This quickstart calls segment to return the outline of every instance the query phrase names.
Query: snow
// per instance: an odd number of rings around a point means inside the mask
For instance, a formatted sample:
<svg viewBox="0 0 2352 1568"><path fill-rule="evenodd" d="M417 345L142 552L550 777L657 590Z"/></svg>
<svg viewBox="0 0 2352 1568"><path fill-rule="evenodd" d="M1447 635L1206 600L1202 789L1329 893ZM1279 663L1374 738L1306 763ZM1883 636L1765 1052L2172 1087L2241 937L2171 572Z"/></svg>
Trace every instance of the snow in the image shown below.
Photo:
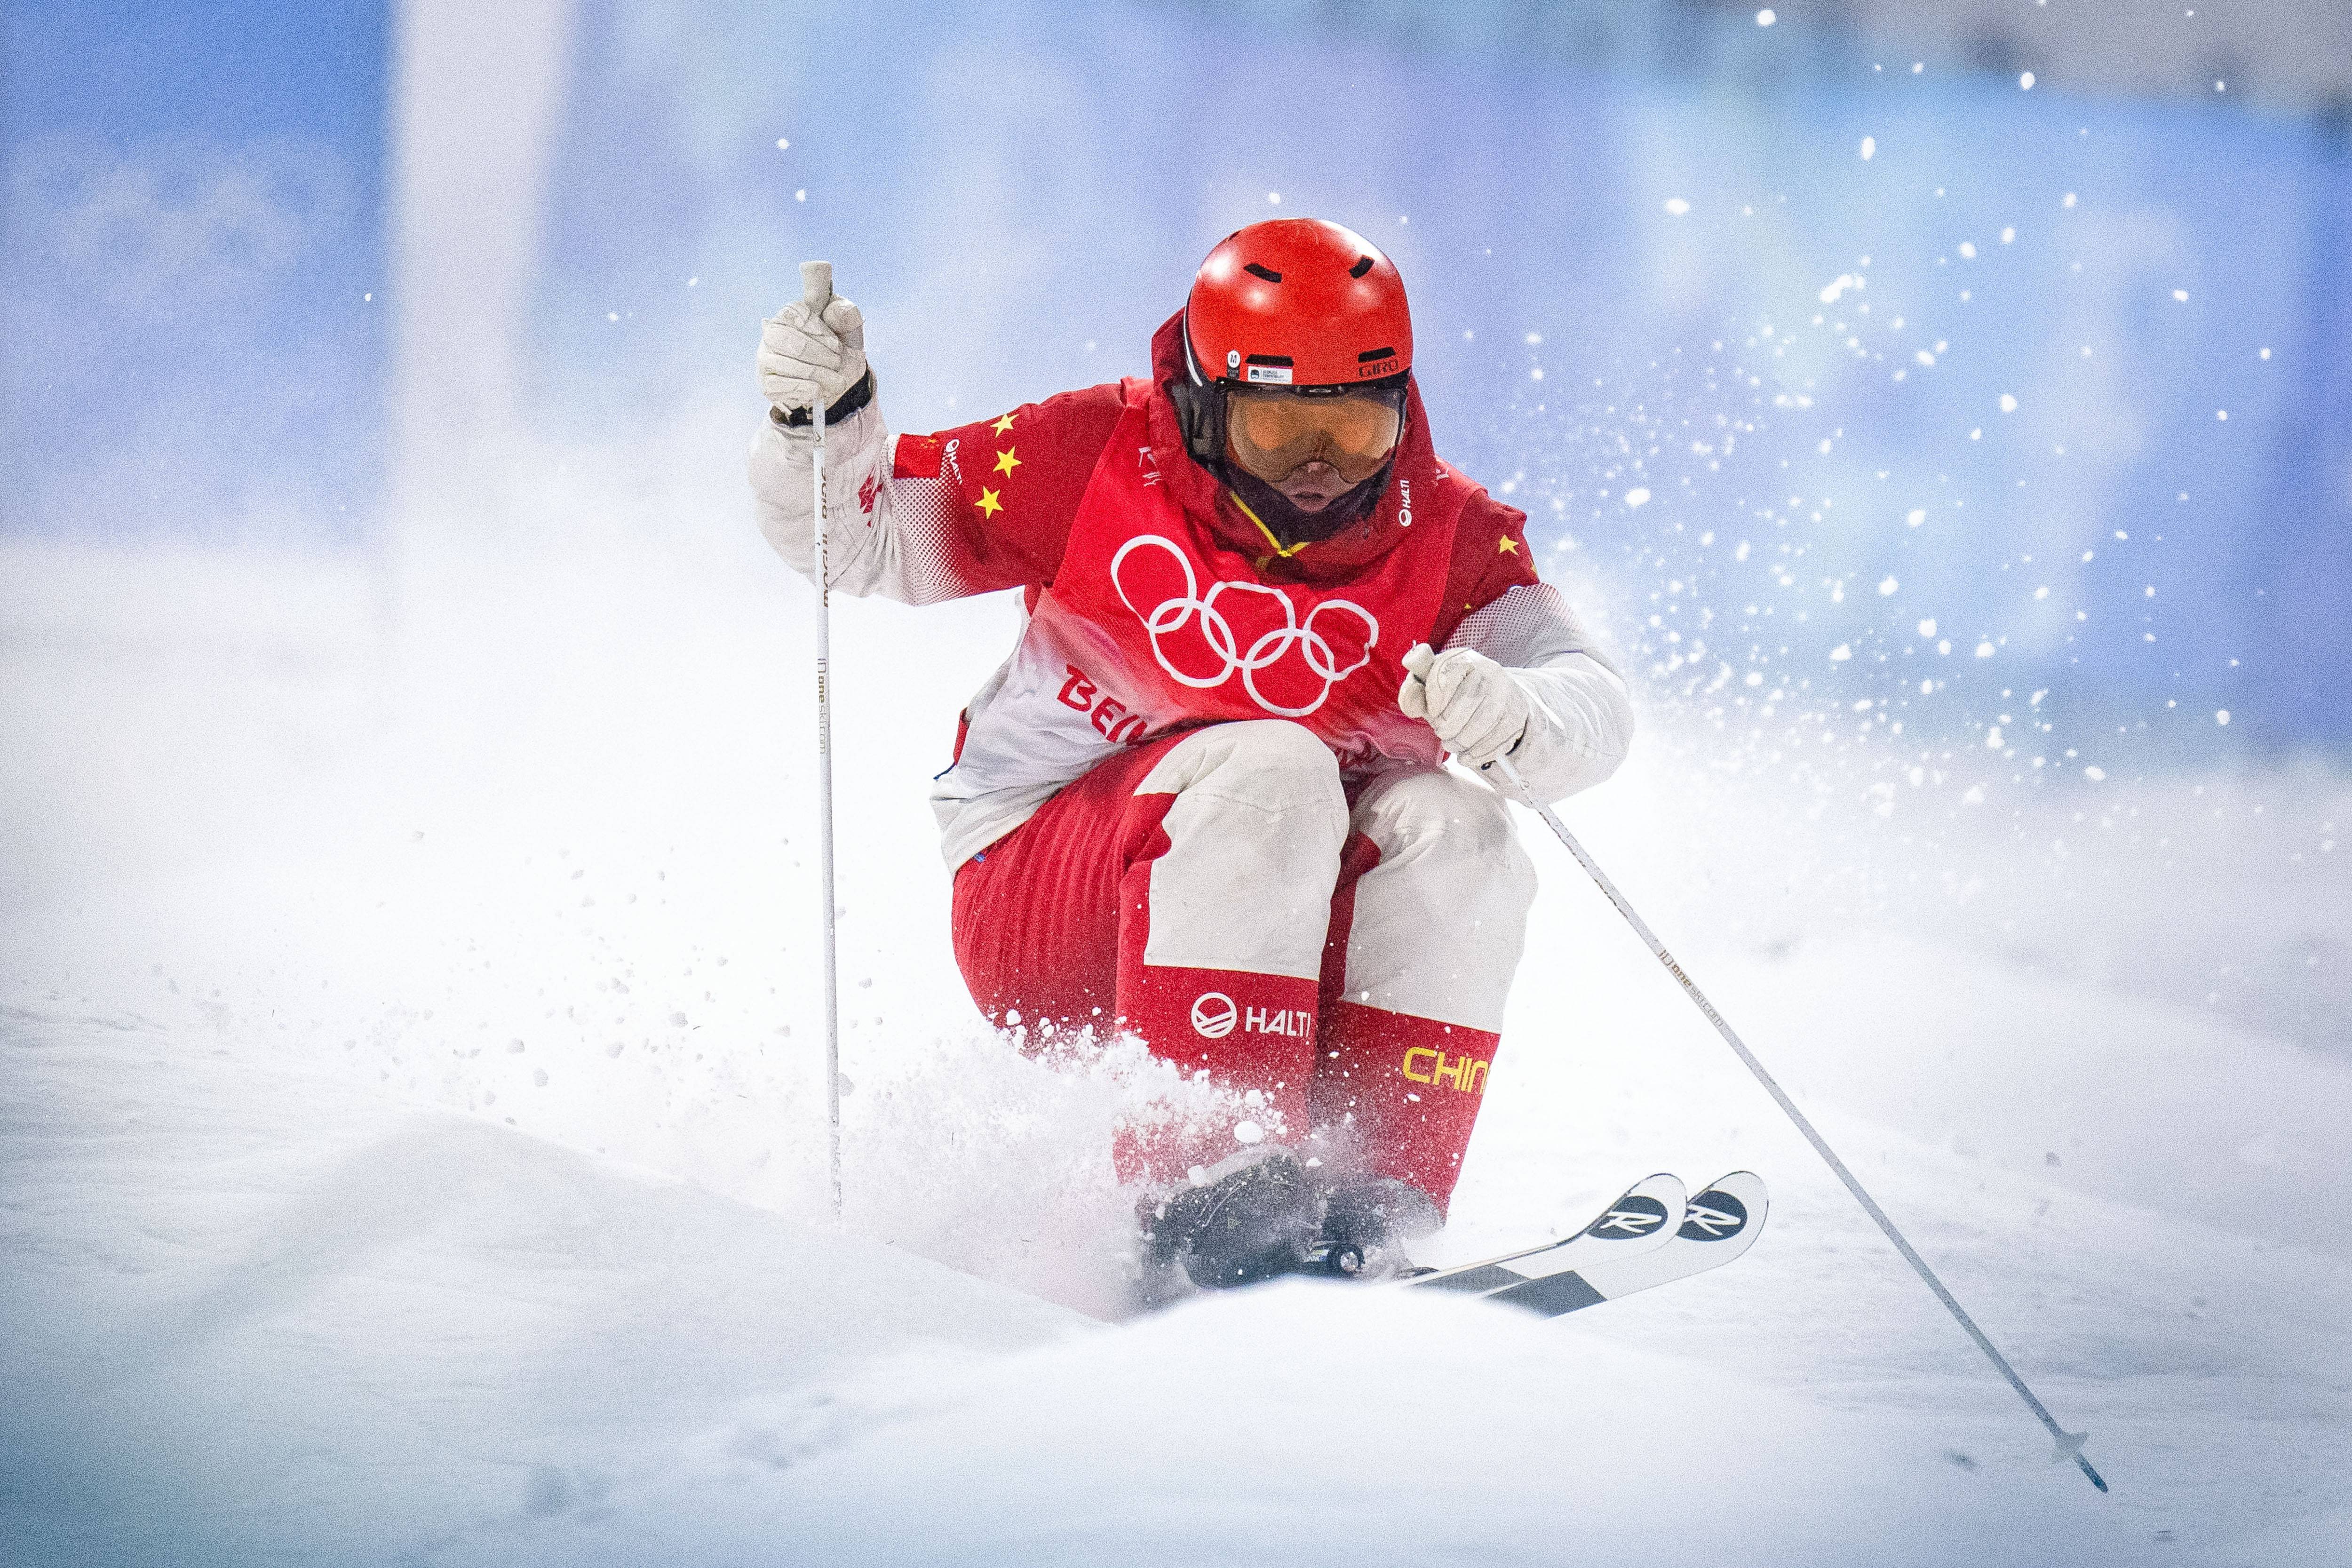
<svg viewBox="0 0 2352 1568"><path fill-rule="evenodd" d="M719 476L644 494L571 452L520 479L520 526L488 543L426 537L386 561L6 548L0 669L13 744L0 758L0 1557L23 1562L1551 1562L2323 1563L2342 1543L2352 1470L2352 1242L2315 1219L2352 1199L2352 997L2342 983L2352 895L2327 854L2352 786L2315 763L2009 793L1963 758L1855 813L1657 705L1628 774L1568 811L1573 826L2109 1477L2112 1497L2087 1489L1568 860L1528 825L1547 887L1441 1262L1553 1233L1643 1172L1758 1169L1774 1187L1770 1228L1732 1269L1548 1324L1474 1304L1303 1284L1200 1302L1127 1325L1108 1130L1155 1081L1133 1054L1076 1046L1026 1060L978 1028L946 954L945 888L921 795L961 699L1009 636L1010 605L837 607L847 1226L826 1224L809 824L807 595L763 554L731 489L736 426L717 416L655 472Z"/></svg>

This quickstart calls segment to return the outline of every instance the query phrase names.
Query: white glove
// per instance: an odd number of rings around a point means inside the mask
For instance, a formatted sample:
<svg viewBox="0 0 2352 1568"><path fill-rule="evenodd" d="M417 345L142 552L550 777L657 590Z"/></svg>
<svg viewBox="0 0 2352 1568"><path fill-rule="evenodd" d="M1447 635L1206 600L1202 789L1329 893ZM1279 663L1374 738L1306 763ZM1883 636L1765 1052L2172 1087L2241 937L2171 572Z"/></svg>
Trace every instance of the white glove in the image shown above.
<svg viewBox="0 0 2352 1568"><path fill-rule="evenodd" d="M854 302L834 296L820 315L804 302L790 303L764 321L756 367L761 394L773 407L787 412L807 409L819 403L829 408L860 383L866 373L862 315Z"/></svg>
<svg viewBox="0 0 2352 1568"><path fill-rule="evenodd" d="M1416 644L1402 658L1408 674L1398 694L1398 706L1407 716L1427 721L1449 751L1467 765L1478 769L1517 746L1536 711L1528 690L1507 669L1482 653L1465 647L1436 654L1426 644Z"/></svg>

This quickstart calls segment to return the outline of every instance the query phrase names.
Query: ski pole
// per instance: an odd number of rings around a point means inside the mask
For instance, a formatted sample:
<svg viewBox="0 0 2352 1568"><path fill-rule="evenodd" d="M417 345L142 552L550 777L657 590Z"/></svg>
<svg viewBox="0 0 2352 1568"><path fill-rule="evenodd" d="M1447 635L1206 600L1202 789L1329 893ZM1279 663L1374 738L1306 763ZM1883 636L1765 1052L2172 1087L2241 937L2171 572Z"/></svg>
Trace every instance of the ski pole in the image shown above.
<svg viewBox="0 0 2352 1568"><path fill-rule="evenodd" d="M820 876L822 895L822 950L825 1044L828 1188L832 1215L837 1226L843 1216L843 1194L833 787L829 692L829 565L824 484L825 407L821 391L813 400L811 420L815 436L812 468L818 599L815 626ZM820 321L832 298L832 263L812 259L800 264L804 302Z"/></svg>
<svg viewBox="0 0 2352 1568"><path fill-rule="evenodd" d="M1489 764L1499 770L1517 800L1535 812L1574 858L1831 1169L1909 1265L2043 1426L2057 1445L2056 1459L2071 1458L2103 1494L2109 1487L2082 1452L2088 1434L2066 1432L1787 1094L1696 984L1618 889L1553 811L1531 794L1507 756Z"/></svg>

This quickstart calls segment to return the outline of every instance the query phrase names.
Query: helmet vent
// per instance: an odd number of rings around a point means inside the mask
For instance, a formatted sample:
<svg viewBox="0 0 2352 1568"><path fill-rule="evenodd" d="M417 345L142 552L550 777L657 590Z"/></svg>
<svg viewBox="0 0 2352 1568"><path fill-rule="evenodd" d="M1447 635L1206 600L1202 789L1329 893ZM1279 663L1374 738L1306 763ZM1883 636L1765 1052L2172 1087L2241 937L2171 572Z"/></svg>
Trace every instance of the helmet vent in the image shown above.
<svg viewBox="0 0 2352 1568"><path fill-rule="evenodd" d="M1268 282L1278 283L1283 280L1283 274L1256 262L1244 264L1244 270Z"/></svg>
<svg viewBox="0 0 2352 1568"><path fill-rule="evenodd" d="M1370 363L1397 357L1397 352L1393 346L1387 346L1360 353L1358 356L1358 363Z"/></svg>
<svg viewBox="0 0 2352 1568"><path fill-rule="evenodd" d="M1349 274L1351 279L1360 279L1373 268L1374 262L1371 257L1366 256L1360 258L1349 269Z"/></svg>

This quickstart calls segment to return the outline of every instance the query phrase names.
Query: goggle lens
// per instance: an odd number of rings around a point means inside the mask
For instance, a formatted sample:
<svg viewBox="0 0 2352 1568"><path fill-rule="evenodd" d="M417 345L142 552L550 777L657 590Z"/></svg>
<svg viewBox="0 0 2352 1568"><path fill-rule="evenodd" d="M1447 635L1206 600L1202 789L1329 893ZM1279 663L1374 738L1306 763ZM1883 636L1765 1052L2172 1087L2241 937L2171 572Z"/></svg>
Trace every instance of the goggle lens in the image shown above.
<svg viewBox="0 0 2352 1568"><path fill-rule="evenodd" d="M1228 395L1228 431L1234 454L1251 474L1273 483L1318 458L1333 465L1350 486L1371 477L1391 456L1402 432L1402 396L1390 393L1351 393L1335 396L1303 396L1289 393L1259 393L1234 389Z"/></svg>

